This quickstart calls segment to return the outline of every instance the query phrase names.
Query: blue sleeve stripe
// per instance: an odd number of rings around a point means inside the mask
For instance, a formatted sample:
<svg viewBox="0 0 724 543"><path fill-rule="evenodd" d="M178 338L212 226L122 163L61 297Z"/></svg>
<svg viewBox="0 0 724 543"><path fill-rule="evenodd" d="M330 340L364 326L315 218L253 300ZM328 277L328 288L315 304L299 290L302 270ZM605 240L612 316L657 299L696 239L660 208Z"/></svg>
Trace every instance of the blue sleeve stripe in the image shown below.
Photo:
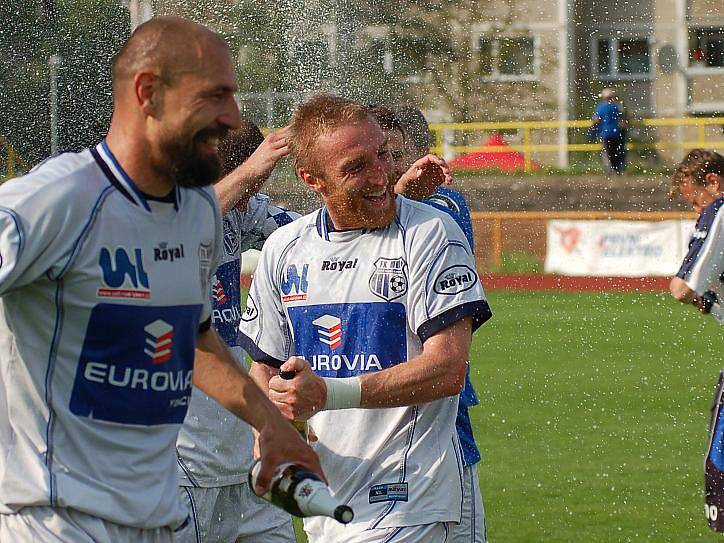
<svg viewBox="0 0 724 543"><path fill-rule="evenodd" d="M466 317L473 316L473 325L472 329L473 333L483 324L492 317L492 312L488 303L484 300L477 300L458 305L425 322L419 326L417 333L422 343L432 336L456 322Z"/></svg>
<svg viewBox="0 0 724 543"><path fill-rule="evenodd" d="M24 233L22 229L22 224L14 210L4 207L0 206L0 211L8 214L11 218L15 226L16 232L17 230L19 240L18 245L18 249L16 258L16 262L19 262L22 255L23 250L25 246L25 238Z"/></svg>
<svg viewBox="0 0 724 543"><path fill-rule="evenodd" d="M263 363L271 367L278 368L285 362L275 358L261 350L251 339L242 332L239 332L238 341L239 346L246 351L253 361Z"/></svg>
<svg viewBox="0 0 724 543"><path fill-rule="evenodd" d="M48 273L48 276L51 280L63 277L77 257L80 252L80 249L83 243L88 236L103 204L113 189L113 187L108 187L102 191L91 210L90 215L80 234L75 242L69 258L64 266L55 278Z"/></svg>

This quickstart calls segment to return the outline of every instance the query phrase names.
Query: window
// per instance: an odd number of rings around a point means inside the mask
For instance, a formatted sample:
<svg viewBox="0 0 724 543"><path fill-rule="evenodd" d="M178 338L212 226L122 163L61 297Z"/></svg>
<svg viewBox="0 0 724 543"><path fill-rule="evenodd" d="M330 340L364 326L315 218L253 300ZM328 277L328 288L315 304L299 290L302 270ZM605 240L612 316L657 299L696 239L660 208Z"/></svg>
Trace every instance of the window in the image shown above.
<svg viewBox="0 0 724 543"><path fill-rule="evenodd" d="M595 71L595 75L604 80L617 79L645 79L649 77L651 69L649 46L649 40L645 38L634 37L630 38L607 37L595 39L593 50L595 58L593 64Z"/></svg>
<svg viewBox="0 0 724 543"><path fill-rule="evenodd" d="M720 27L707 27L705 28L692 28L689 32L689 67L698 68L719 68L724 67L724 28Z"/></svg>
<svg viewBox="0 0 724 543"><path fill-rule="evenodd" d="M531 37L519 37L507 36L499 37L481 36L477 42L479 74L485 79L498 80L530 80L537 79L535 38Z"/></svg>

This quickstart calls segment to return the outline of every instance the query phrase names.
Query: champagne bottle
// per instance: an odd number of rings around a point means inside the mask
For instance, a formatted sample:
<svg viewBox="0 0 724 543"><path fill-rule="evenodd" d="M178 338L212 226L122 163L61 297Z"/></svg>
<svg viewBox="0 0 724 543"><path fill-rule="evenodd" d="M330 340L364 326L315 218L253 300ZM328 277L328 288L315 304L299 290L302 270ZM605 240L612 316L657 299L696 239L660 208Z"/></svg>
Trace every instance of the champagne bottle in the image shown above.
<svg viewBox="0 0 724 543"><path fill-rule="evenodd" d="M305 441L308 440L308 425L307 421L301 421L293 420L292 424L299 432L302 436ZM282 379L289 380L293 379L297 373L294 371L280 371L279 375Z"/></svg>
<svg viewBox="0 0 724 543"><path fill-rule="evenodd" d="M273 477L268 492L261 497L293 515L300 517L305 517L321 515L330 517L345 525L351 522L354 516L353 510L349 506L341 504L333 498L327 486L316 474L292 464L283 464L278 468ZM249 480L250 488L255 492L255 485L261 466L261 461L257 459L249 473Z"/></svg>

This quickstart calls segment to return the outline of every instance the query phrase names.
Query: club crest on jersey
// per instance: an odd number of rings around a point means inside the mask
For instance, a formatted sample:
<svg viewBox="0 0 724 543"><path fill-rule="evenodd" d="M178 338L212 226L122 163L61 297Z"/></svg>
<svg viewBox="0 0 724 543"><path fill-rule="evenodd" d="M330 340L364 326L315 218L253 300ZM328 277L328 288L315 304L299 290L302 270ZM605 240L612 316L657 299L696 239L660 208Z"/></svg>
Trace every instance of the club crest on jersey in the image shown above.
<svg viewBox="0 0 724 543"><path fill-rule="evenodd" d="M407 277L407 265L404 259L400 258L393 259L381 257L374 264L375 268L369 279L369 287L372 293L388 302L403 296L407 291L408 282Z"/></svg>
<svg viewBox="0 0 724 543"><path fill-rule="evenodd" d="M319 340L333 350L340 346L342 342L342 328L340 318L332 315L326 314L314 320L313 323L317 328Z"/></svg>
<svg viewBox="0 0 724 543"><path fill-rule="evenodd" d="M144 327L146 348L145 346L144 353L150 357L153 364L159 364L167 361L172 357L173 337L173 326L159 319Z"/></svg>
<svg viewBox="0 0 724 543"><path fill-rule="evenodd" d="M138 247L129 252L123 247L117 247L113 253L107 247L101 247L98 263L102 271L104 286L97 289L96 297L105 298L122 298L145 299L150 298L150 292L149 279L143 265L142 251Z"/></svg>
<svg viewBox="0 0 724 543"><path fill-rule="evenodd" d="M281 281L281 289L283 294L282 298L282 302L302 301L307 299L308 283L307 278L309 265L303 263L301 275L299 273L296 264L292 264L287 267Z"/></svg>

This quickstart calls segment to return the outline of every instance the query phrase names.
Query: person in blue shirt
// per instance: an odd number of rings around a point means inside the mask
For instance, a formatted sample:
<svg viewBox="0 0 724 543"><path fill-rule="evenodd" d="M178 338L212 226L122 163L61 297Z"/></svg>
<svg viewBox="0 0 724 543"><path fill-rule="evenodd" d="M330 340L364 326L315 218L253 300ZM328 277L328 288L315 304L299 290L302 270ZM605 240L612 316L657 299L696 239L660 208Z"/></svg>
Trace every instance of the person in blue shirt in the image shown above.
<svg viewBox="0 0 724 543"><path fill-rule="evenodd" d="M593 117L593 127L597 132L598 137L601 141L603 146L602 155L607 174L614 173L623 175L626 165L626 123L623 110L619 103L617 92L612 88L604 88L600 94L601 100L595 110Z"/></svg>
<svg viewBox="0 0 724 543"><path fill-rule="evenodd" d="M477 463L482 459L476 444L468 411L469 407L478 405L479 401L471 381L468 367L464 386L460 394L456 424L456 430L460 441L463 458L464 494L461 522L453 528L449 542L454 543L487 543L487 529L484 509L477 471ZM429 127L421 111L413 106L405 106L394 108L381 106L372 108L373 113L383 129L394 164L399 176L424 156L428 156L430 136ZM444 211L451 215L463 232L473 251L474 239L470 211L463 195L442 183L434 184L418 183L416 197L432 206Z"/></svg>

